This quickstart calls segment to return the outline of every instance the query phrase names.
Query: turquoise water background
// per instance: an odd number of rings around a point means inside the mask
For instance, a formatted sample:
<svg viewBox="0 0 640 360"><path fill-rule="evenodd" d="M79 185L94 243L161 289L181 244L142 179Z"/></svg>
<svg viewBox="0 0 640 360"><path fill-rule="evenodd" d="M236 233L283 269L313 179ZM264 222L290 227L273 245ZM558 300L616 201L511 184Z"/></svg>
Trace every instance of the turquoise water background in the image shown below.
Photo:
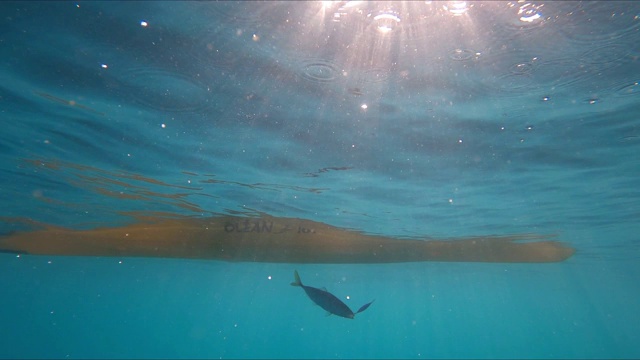
<svg viewBox="0 0 640 360"><path fill-rule="evenodd" d="M564 262L547 264L425 263L372 265L266 264L170 259L35 256L0 253L0 358L640 358L640 265L640 190L640 2L218 2L46 2L0 2L0 233L25 230L25 219L77 229L120 226L132 223L131 212L168 213L197 217L262 212L275 216L304 218L371 234L414 239L533 233L552 236L577 250L574 256ZM298 288L290 286L296 268L306 285L326 288L354 309L374 299L373 306L352 320L326 315Z"/></svg>

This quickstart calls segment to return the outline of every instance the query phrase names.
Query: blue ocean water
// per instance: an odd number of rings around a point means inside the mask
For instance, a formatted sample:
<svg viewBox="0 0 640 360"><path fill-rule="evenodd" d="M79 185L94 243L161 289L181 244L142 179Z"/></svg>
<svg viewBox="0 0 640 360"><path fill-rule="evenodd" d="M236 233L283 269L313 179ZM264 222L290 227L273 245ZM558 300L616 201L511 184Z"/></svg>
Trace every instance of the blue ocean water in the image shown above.
<svg viewBox="0 0 640 360"><path fill-rule="evenodd" d="M155 258L45 256L0 253L0 358L639 358L640 222L640 2L321 2L0 2L0 187L2 235L29 230L29 221L77 229L125 226L134 222L132 213L173 214L196 217L258 213L309 220L401 240L533 233L552 236L577 251L565 262L529 264L442 262L387 264L279 264ZM372 306L353 320L328 316L291 283L296 268L307 286L325 287L355 310L375 298Z"/></svg>

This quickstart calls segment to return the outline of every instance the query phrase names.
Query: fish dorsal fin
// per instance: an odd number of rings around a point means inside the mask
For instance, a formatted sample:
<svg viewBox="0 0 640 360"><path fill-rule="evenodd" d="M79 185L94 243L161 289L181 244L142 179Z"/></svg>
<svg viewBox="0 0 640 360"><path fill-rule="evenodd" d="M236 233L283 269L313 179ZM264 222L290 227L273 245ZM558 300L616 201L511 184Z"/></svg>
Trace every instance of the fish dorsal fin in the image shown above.
<svg viewBox="0 0 640 360"><path fill-rule="evenodd" d="M326 292L328 292L327 288L325 287L323 287L320 289Z"/></svg>
<svg viewBox="0 0 640 360"><path fill-rule="evenodd" d="M297 270L294 270L294 277L295 281L290 284L293 286L297 286L304 287L304 285L302 283L298 273Z"/></svg>

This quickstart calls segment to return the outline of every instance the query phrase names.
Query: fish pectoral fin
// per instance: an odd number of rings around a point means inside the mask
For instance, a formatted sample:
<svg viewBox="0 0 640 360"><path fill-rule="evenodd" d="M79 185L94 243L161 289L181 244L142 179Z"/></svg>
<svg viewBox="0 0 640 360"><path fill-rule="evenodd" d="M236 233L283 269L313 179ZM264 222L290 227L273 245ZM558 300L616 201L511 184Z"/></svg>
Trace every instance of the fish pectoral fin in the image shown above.
<svg viewBox="0 0 640 360"><path fill-rule="evenodd" d="M328 311L327 311L325 316L327 317L332 315L332 313Z"/></svg>

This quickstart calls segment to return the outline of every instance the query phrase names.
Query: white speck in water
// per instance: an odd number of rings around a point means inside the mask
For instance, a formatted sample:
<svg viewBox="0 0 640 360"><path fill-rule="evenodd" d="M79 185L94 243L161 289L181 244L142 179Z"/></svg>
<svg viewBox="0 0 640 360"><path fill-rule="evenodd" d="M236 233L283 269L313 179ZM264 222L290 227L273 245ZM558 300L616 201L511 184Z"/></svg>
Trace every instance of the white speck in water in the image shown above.
<svg viewBox="0 0 640 360"><path fill-rule="evenodd" d="M148 25L148 23L147 22L143 20L143 21L140 22L140 25L143 27L147 27Z"/></svg>

